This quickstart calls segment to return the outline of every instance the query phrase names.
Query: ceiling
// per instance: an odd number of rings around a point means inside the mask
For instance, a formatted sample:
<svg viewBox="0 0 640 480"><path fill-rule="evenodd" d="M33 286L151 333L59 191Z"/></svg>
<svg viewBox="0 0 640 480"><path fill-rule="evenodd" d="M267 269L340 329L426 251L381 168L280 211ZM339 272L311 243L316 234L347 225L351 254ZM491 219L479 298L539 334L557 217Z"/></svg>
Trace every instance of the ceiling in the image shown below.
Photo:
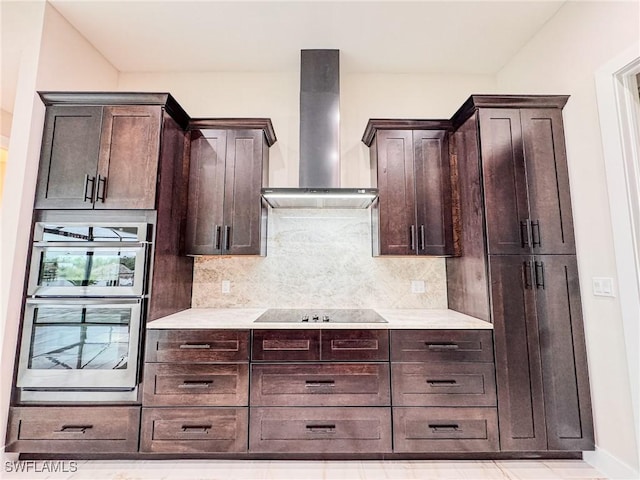
<svg viewBox="0 0 640 480"><path fill-rule="evenodd" d="M522 1L377 1L291 1L143 0L139 1L95 0L48 0L120 72L292 71L298 68L300 48L336 48L341 50L341 69L348 72L493 74L500 70L558 10L565 1L544 0ZM13 44L10 33L3 32L3 79L11 76L19 62L12 61L4 46ZM14 103L3 96L3 109Z"/></svg>

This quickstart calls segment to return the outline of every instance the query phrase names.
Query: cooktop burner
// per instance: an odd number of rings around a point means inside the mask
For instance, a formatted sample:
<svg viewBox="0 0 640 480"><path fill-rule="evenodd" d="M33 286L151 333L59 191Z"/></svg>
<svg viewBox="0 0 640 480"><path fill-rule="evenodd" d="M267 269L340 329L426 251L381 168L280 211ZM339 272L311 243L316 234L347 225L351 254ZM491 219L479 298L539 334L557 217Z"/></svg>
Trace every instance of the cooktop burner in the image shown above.
<svg viewBox="0 0 640 480"><path fill-rule="evenodd" d="M302 322L315 323L387 323L387 321L372 309L269 309L258 318L254 322L283 323L298 323Z"/></svg>

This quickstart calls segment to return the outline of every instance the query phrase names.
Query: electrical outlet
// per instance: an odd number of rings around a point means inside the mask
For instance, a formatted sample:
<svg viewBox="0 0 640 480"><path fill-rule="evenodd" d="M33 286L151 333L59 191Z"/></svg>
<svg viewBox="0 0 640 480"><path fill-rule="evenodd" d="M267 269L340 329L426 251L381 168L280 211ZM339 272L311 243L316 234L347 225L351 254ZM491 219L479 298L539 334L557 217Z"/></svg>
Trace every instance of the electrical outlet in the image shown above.
<svg viewBox="0 0 640 480"><path fill-rule="evenodd" d="M593 294L596 296L601 296L614 297L613 279L608 277L593 277L592 281L593 285Z"/></svg>
<svg viewBox="0 0 640 480"><path fill-rule="evenodd" d="M222 280L221 285L221 292L224 294L228 294L230 293L231 285L229 280Z"/></svg>
<svg viewBox="0 0 640 480"><path fill-rule="evenodd" d="M411 292L415 294L425 293L426 291L425 284L424 280L412 280L411 283Z"/></svg>

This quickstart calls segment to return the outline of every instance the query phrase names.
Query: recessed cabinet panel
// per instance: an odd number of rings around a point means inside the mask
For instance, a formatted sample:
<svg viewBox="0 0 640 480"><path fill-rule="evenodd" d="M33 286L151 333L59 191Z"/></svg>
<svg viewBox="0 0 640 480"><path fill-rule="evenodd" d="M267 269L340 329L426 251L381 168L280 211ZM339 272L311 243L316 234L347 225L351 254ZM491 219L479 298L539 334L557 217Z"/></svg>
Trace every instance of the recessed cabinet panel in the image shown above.
<svg viewBox="0 0 640 480"><path fill-rule="evenodd" d="M70 106L61 107L53 106L46 109L39 171L36 191L35 208L39 209L50 208L93 208L92 193L95 188L97 163L100 144L100 133L102 117L102 106Z"/></svg>
<svg viewBox="0 0 640 480"><path fill-rule="evenodd" d="M96 197L95 208L106 209L151 209L155 208L157 178L158 174L158 160L160 152L160 135L162 116L162 109L158 107L134 106L108 106L104 108L99 161L96 183Z"/></svg>
<svg viewBox="0 0 640 480"><path fill-rule="evenodd" d="M76 454L80 452L96 454L101 453L133 453L137 451L140 414L140 407L55 407L15 407L10 409L7 451L26 453L63 453Z"/></svg>
<svg viewBox="0 0 640 480"><path fill-rule="evenodd" d="M378 453L391 452L391 417L389 407L353 407L349 408L329 407L295 407L285 408L279 407L259 408L255 407L250 411L249 452L292 453L290 452L319 454L328 453Z"/></svg>
<svg viewBox="0 0 640 480"><path fill-rule="evenodd" d="M575 245L567 162L561 109L522 109L520 113L522 121L522 133L524 145L529 193L531 240L533 252L537 254L575 254Z"/></svg>
<svg viewBox="0 0 640 480"><path fill-rule="evenodd" d="M389 358L389 330L374 330L364 329L360 330L324 329L321 332L321 359L327 361L387 361Z"/></svg>
<svg viewBox="0 0 640 480"><path fill-rule="evenodd" d="M323 364L264 364L252 366L251 406L285 406L289 405L310 406L366 406L389 405L390 398L389 379L389 367L387 363L327 363Z"/></svg>
<svg viewBox="0 0 640 480"><path fill-rule="evenodd" d="M303 330L253 330L252 354L251 356L253 361L316 361L320 360L320 330L314 329L305 329Z"/></svg>
<svg viewBox="0 0 640 480"><path fill-rule="evenodd" d="M479 111L480 131L480 141L485 199L487 238L489 254L514 254L527 253L526 249L530 247L530 226L526 223L529 217L526 176L522 138L522 131L519 109L483 109Z"/></svg>
<svg viewBox="0 0 640 480"><path fill-rule="evenodd" d="M585 343L576 258L571 255L547 255L534 257L534 266L537 278L536 299L540 337L540 349L542 353L545 413L547 418L547 429L548 445L550 450L589 450L594 448L589 384Z"/></svg>
<svg viewBox="0 0 640 480"><path fill-rule="evenodd" d="M141 430L141 452L168 453L230 453L247 452L247 438L248 408L143 408Z"/></svg>
<svg viewBox="0 0 640 480"><path fill-rule="evenodd" d="M164 330L150 329L147 334L146 362L176 362L197 363L230 362L248 362L249 354L249 331L235 330Z"/></svg>
<svg viewBox="0 0 640 480"><path fill-rule="evenodd" d="M377 134L379 206L380 246L380 253L384 255L406 255L414 253L416 247L415 242L416 215L415 208L415 176L413 160L413 142L411 130L397 131L381 131Z"/></svg>

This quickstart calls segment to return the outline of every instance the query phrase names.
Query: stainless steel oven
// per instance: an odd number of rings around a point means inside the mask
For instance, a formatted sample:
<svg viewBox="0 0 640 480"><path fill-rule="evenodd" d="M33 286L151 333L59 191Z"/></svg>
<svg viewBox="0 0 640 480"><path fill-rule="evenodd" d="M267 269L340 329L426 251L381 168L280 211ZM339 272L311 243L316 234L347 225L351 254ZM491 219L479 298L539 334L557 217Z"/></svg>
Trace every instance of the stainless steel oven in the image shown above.
<svg viewBox="0 0 640 480"><path fill-rule="evenodd" d="M72 400L134 400L137 391L141 328L145 312L149 257L153 224L129 222L57 222L43 221L35 223L30 268L25 303L17 382L21 401Z"/></svg>
<svg viewBox="0 0 640 480"><path fill-rule="evenodd" d="M39 297L46 296L141 296L144 290L145 274L145 266L148 245L146 224L77 224L55 225L44 223L37 223L35 228L27 295Z"/></svg>

